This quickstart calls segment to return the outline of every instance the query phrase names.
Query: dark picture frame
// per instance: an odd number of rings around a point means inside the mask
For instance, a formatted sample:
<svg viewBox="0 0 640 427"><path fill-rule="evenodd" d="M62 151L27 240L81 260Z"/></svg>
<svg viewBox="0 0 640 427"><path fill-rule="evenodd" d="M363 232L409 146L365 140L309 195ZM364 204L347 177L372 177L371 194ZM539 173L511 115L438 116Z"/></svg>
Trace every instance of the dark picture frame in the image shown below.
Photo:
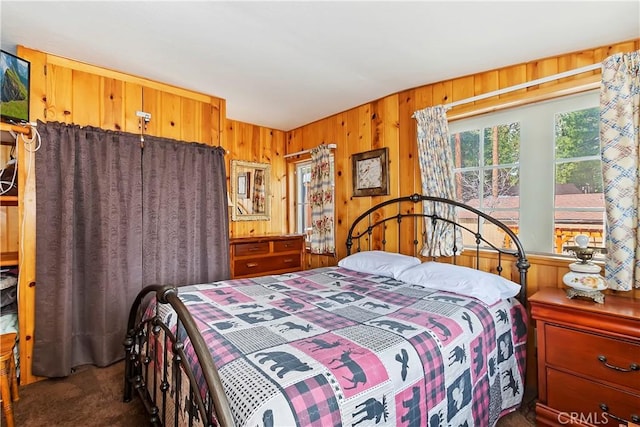
<svg viewBox="0 0 640 427"><path fill-rule="evenodd" d="M352 155L352 173L353 197L374 196L389 195L389 186L388 165L389 159L388 152L388 148L383 148L355 154Z"/></svg>

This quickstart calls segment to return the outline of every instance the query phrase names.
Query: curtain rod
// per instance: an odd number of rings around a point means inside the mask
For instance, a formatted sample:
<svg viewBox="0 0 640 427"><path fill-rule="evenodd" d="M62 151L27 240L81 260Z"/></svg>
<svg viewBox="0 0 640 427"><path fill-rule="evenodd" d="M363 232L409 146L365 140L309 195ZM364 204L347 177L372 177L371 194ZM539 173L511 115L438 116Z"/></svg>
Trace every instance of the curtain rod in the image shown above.
<svg viewBox="0 0 640 427"><path fill-rule="evenodd" d="M572 76L601 68L602 63L597 63L545 77L494 91L468 98L442 105L448 110L456 106L465 104L500 95L522 89L556 80L563 78ZM411 117L415 119L415 112Z"/></svg>
<svg viewBox="0 0 640 427"><path fill-rule="evenodd" d="M289 154L285 155L284 158L287 158L292 157L297 155L309 153L312 150L310 149L306 149L308 150L304 150ZM337 148L337 145L334 143L329 143L331 144L327 144L328 148L333 149Z"/></svg>

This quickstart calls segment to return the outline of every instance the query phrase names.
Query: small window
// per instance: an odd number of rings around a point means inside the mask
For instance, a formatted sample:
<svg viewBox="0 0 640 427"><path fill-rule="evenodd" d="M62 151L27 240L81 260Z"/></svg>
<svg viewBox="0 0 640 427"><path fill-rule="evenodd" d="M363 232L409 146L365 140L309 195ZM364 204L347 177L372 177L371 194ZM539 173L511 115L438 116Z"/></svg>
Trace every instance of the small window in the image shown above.
<svg viewBox="0 0 640 427"><path fill-rule="evenodd" d="M296 210L296 233L305 234L307 247L310 245L312 228L311 225L311 205L309 199L309 189L311 178L311 161L307 161L296 164L296 202L295 206Z"/></svg>
<svg viewBox="0 0 640 427"><path fill-rule="evenodd" d="M312 233L312 207L309 199L312 170L312 161L309 160L296 163L295 170L295 218L296 224L295 229L297 233L305 235L307 248L310 248ZM335 164L334 157L332 154L330 166L331 170L330 173L333 177ZM335 181L333 189L335 199Z"/></svg>

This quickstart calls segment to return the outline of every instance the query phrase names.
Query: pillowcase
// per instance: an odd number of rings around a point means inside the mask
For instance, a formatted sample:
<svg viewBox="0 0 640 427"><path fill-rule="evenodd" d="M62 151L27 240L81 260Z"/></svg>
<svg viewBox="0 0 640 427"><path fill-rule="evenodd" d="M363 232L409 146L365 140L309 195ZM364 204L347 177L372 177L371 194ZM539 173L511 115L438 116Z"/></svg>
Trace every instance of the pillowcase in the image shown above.
<svg viewBox="0 0 640 427"><path fill-rule="evenodd" d="M342 259L338 262L338 266L359 272L375 274L396 279L404 271L410 267L420 265L421 261L418 258L401 254L381 251L364 251L362 252L357 252Z"/></svg>
<svg viewBox="0 0 640 427"><path fill-rule="evenodd" d="M520 285L496 274L486 272L467 267L433 261L429 261L405 270L399 275L397 279L404 282L455 293L476 298L488 305L492 305L500 300L512 297L518 294L520 290Z"/></svg>

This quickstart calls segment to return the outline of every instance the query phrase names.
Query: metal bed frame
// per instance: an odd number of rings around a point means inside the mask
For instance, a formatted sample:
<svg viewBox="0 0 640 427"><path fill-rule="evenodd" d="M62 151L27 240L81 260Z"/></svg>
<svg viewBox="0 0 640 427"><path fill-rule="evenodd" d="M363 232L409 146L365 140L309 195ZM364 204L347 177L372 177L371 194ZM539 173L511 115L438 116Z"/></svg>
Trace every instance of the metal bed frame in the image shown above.
<svg viewBox="0 0 640 427"><path fill-rule="evenodd" d="M150 425L229 426L235 425L221 381L208 348L187 308L180 300L177 287L152 285L144 288L137 297L131 308L127 328L128 332L124 341L125 355L124 402L130 401L135 389L149 414ZM391 223L397 223L397 242L402 242L401 226L405 218L412 225L413 233L411 242L414 255L418 255L418 247L424 236L423 229L429 225L435 226L440 221L450 224L456 232L472 233L475 243L475 264L478 269L481 252L487 250L497 253L497 271L500 276L503 272L502 257L514 259L518 271L521 288L518 299L522 304L526 304L526 289L527 271L530 265L517 235L504 223L472 207L456 201L442 198L415 194L388 200L374 206L359 216L350 227L346 242L347 254L351 253L355 242L357 252L365 246L371 251L373 231L381 230L381 250L387 250L387 230L395 228ZM436 204L453 205L457 211L470 213L476 217L475 228L431 213L414 213L415 205L420 202L430 204L434 213ZM187 362L184 346L187 337L193 346L207 389L203 397L196 380L196 374ZM484 222L489 222L505 233L512 247L500 247L483 236L481 232ZM170 304L177 316L177 326L173 329L163 323L159 314L160 306ZM164 352L160 375L155 375L152 362L158 358L149 342L153 340L160 340ZM148 301L154 297L157 302L154 316L144 316ZM461 249L454 246L452 260L455 264ZM188 413L188 420L181 419L179 413ZM398 209L391 213L394 205Z"/></svg>

